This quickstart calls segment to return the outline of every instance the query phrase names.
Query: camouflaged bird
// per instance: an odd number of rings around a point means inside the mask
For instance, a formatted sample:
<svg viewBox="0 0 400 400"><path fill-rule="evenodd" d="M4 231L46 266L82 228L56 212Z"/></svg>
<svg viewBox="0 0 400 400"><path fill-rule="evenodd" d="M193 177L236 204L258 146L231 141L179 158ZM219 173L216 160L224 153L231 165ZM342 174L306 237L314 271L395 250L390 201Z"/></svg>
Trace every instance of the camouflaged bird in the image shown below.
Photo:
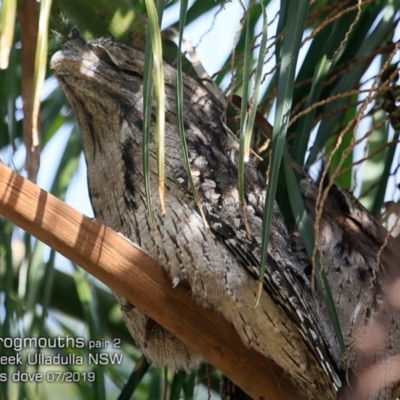
<svg viewBox="0 0 400 400"><path fill-rule="evenodd" d="M258 305L254 307L257 296L261 246L262 220L266 188L265 179L252 162L247 163L245 169L245 210L252 235L246 233L237 191L237 143L221 122L224 108L203 86L186 75L184 81L184 124L191 172L207 225L192 197L183 163L183 157L178 134L175 99L176 69L164 63L166 103L165 126L165 213L154 210L155 230L151 229L148 217L142 167L143 85L144 53L109 39L100 39L86 42L75 32L65 44L64 49L53 56L51 66L76 116L82 134L91 200L96 219L135 242L164 266L174 287L184 281L189 283L195 301L220 313L234 326L245 344L272 359L283 368L305 398L316 399L323 395L325 399L334 399L341 382L335 370L340 358L336 340L303 271L292 252L289 235L276 205L273 214L264 287ZM200 356L121 297L117 296L127 326L148 359L156 364L176 368L192 369L201 362ZM151 194L153 204L158 204L155 146L152 129L150 148Z"/></svg>
<svg viewBox="0 0 400 400"><path fill-rule="evenodd" d="M322 207L318 224L318 248L322 255L321 260L325 270L345 341L346 351L343 357L347 370L347 385L341 391L339 400L385 400L397 398L400 394L398 390L400 378L398 354L400 353L400 252L398 245L388 232L349 192L334 185L330 187L326 183L320 188L328 193ZM317 184L304 180L300 184L307 211L314 222L316 217L316 201L319 189Z"/></svg>

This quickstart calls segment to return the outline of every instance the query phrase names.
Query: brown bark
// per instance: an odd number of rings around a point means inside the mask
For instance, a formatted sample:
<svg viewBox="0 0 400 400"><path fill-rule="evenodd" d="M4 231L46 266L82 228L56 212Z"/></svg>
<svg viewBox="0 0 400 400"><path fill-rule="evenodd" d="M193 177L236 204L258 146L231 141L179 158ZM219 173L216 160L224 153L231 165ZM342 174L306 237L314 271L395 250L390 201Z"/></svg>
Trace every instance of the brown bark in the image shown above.
<svg viewBox="0 0 400 400"><path fill-rule="evenodd" d="M300 398L295 387L284 377L281 369L275 364L243 344L232 326L211 310L200 307L192 301L188 288L181 285L174 289L163 268L145 253L123 237L97 222L86 217L1 164L0 165L0 214L7 219L36 237L83 268L125 298L200 354L254 398L283 399Z"/></svg>
<svg viewBox="0 0 400 400"><path fill-rule="evenodd" d="M26 162L26 168L29 178L35 183L40 164L40 154L41 150L40 139L40 134L34 133L34 125L40 128L39 115L33 116L33 103L35 60L36 47L38 32L38 19L37 2L34 0L24 0L22 3L18 13L20 21L21 37L22 46L21 53L22 77L22 91L24 118L23 123L25 147L27 151Z"/></svg>

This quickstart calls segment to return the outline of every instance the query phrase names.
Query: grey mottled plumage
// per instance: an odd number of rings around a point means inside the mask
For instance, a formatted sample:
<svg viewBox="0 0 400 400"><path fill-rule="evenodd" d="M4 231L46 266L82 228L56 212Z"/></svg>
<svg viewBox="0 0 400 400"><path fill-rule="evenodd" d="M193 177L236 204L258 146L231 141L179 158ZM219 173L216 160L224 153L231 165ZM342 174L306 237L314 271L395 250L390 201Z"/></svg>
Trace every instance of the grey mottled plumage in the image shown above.
<svg viewBox="0 0 400 400"><path fill-rule="evenodd" d="M327 275L346 346L346 352L343 356L343 361L346 365L349 384L342 392L340 399L384 400L396 398L391 396L400 378L397 355L400 351L400 297L399 293L400 275L398 246L383 226L348 192L333 185L329 190L319 221L318 247L322 255L322 263ZM301 184L301 188L307 209L315 221L318 187L305 179Z"/></svg>
<svg viewBox="0 0 400 400"><path fill-rule="evenodd" d="M258 275L260 255L262 214L266 189L264 179L251 162L246 165L246 212L252 236L246 234L238 200L236 146L221 123L222 107L203 87L189 77L184 79L185 119L184 123L192 174L209 227L205 225L188 187L177 130L175 106L175 69L165 64L166 106L165 149L166 153L165 215L155 210L155 230L151 231L147 216L142 167L142 95L143 53L108 39L100 39L88 43L76 36L66 43L65 49L52 57L51 65L76 115L83 137L91 199L97 220L130 238L164 265L174 285L184 280L190 284L194 299L205 306L214 308L233 324L244 342L266 356L274 359L289 375L304 396L311 399L323 393L326 400L335 398L334 386L341 385L334 366L339 357L335 339L305 276L291 250L290 239L278 209L274 209L265 285L258 307L254 307L258 286L254 277ZM198 355L122 298L118 298L129 330L148 358L157 364L189 369L202 361ZM153 140L150 147L152 196L153 204L158 204L156 172L155 146Z"/></svg>

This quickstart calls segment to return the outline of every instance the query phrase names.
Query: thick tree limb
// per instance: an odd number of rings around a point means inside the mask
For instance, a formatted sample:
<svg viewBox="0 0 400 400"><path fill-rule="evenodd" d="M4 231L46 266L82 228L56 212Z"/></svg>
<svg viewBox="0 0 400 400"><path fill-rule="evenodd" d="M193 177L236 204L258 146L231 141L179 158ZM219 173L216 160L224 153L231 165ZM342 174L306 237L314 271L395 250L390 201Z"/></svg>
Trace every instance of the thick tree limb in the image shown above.
<svg viewBox="0 0 400 400"><path fill-rule="evenodd" d="M249 349L242 343L233 327L214 312L196 305L191 299L189 289L181 285L174 289L163 268L148 255L126 239L94 220L89 219L0 163L0 214L79 265L125 298L200 354L254 398L282 399L299 398L296 388L284 377L281 369L274 363L253 350Z"/></svg>

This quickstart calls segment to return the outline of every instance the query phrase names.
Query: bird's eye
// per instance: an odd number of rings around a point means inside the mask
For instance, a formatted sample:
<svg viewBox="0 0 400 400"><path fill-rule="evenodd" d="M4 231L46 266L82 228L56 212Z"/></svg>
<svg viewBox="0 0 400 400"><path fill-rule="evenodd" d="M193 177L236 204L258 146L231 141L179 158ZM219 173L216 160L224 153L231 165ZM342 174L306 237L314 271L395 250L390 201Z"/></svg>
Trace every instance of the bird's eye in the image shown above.
<svg viewBox="0 0 400 400"><path fill-rule="evenodd" d="M129 65L124 65L124 64L121 60L121 64L114 62L107 51L103 48L99 46L92 46L93 51L100 60L115 68L119 71L131 76L142 78L143 78L142 74L136 71L132 68L129 68Z"/></svg>
<svg viewBox="0 0 400 400"><path fill-rule="evenodd" d="M108 64L112 66L116 66L106 50L99 46L91 46L93 51L99 59Z"/></svg>
<svg viewBox="0 0 400 400"><path fill-rule="evenodd" d="M143 78L142 74L132 69L128 69L121 67L120 66L119 70L128 75L140 78L142 79Z"/></svg>

